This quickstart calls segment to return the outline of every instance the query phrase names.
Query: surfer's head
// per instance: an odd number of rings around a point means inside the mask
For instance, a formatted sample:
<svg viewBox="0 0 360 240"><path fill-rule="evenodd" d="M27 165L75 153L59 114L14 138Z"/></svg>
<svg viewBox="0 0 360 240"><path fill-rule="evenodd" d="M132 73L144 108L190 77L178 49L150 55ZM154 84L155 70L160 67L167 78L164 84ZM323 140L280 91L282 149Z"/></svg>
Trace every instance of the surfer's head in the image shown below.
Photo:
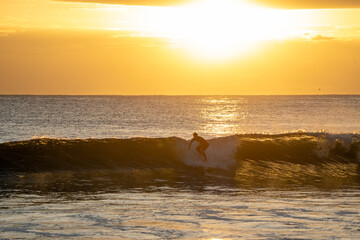
<svg viewBox="0 0 360 240"><path fill-rule="evenodd" d="M194 137L198 136L198 135L195 131L193 134Z"/></svg>

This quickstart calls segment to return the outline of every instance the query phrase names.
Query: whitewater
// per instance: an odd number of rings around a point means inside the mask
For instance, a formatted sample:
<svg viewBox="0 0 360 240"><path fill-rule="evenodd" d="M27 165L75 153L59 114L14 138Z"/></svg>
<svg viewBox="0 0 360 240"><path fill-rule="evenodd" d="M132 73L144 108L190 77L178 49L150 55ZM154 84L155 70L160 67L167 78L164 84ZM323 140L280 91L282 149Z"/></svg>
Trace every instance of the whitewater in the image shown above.
<svg viewBox="0 0 360 240"><path fill-rule="evenodd" d="M360 95L321 95L316 96L0 96L0 239L7 239L82 239L87 238L110 239L360 239ZM206 152L209 161L205 161L196 151L194 146L188 151L189 141L195 131L208 140L210 144Z"/></svg>

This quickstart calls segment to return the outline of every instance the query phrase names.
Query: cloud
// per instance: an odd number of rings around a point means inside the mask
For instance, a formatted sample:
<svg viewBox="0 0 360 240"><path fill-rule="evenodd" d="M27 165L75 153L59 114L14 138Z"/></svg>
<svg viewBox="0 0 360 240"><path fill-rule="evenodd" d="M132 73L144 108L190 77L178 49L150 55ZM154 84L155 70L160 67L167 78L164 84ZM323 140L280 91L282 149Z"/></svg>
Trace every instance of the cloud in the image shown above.
<svg viewBox="0 0 360 240"><path fill-rule="evenodd" d="M333 40L336 38L334 37L319 35L318 35L316 36L311 38L311 40L323 41L326 40Z"/></svg>
<svg viewBox="0 0 360 240"><path fill-rule="evenodd" d="M272 7L291 9L315 9L338 8L360 8L360 0L244 0L251 3L255 3L265 5ZM94 3L111 4L128 5L151 6L168 6L186 3L186 2L190 2L193 0L56 0L54 1L73 2Z"/></svg>
<svg viewBox="0 0 360 240"><path fill-rule="evenodd" d="M360 8L360 1L358 0L299 0L248 0L251 2L257 3L273 7L285 8L290 9L320 9L341 8Z"/></svg>
<svg viewBox="0 0 360 240"><path fill-rule="evenodd" d="M191 2L191 0L56 0L54 1L68 2L72 2L91 3L110 4L126 5L145 6L170 6L174 5L183 4L187 2Z"/></svg>
<svg viewBox="0 0 360 240"><path fill-rule="evenodd" d="M6 37L12 34L16 33L16 30L10 29L4 29L0 28L0 38L2 37Z"/></svg>

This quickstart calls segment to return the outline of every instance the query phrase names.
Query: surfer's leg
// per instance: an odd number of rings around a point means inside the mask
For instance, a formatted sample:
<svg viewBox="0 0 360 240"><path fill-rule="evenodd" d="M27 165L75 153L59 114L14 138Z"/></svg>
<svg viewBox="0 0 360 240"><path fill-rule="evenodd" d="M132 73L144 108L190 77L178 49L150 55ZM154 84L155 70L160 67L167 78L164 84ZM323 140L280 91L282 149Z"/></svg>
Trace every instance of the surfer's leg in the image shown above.
<svg viewBox="0 0 360 240"><path fill-rule="evenodd" d="M206 148L206 146L204 149L204 146L200 145L196 148L199 153L200 154L204 157L204 161L207 161L207 159L206 155L204 151Z"/></svg>
<svg viewBox="0 0 360 240"><path fill-rule="evenodd" d="M203 144L202 149L201 147L202 152L203 157L204 156L205 161L207 161L207 155L206 157L205 151L209 146L209 144Z"/></svg>
<svg viewBox="0 0 360 240"><path fill-rule="evenodd" d="M202 151L202 155L204 156L204 161L207 161L207 157L204 151Z"/></svg>
<svg viewBox="0 0 360 240"><path fill-rule="evenodd" d="M201 154L203 156L205 161L207 161L207 158L204 151L203 146L200 145L196 147L196 149L200 155Z"/></svg>
<svg viewBox="0 0 360 240"><path fill-rule="evenodd" d="M201 154L202 154L202 149L201 145L198 145L196 148L197 152Z"/></svg>

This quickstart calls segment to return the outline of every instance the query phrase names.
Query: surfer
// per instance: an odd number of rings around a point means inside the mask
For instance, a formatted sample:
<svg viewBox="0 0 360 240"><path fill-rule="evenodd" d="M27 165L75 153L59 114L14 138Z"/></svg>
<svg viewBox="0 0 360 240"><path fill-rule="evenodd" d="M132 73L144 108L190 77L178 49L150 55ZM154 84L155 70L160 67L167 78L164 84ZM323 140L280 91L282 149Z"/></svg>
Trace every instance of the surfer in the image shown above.
<svg viewBox="0 0 360 240"><path fill-rule="evenodd" d="M209 145L208 141L201 137L195 132L193 135L194 136L191 140L189 144L188 150L190 150L192 142L195 141L196 141L200 143L196 148L196 149L200 154L204 156L204 160L207 161L207 155L206 157L205 151L208 147Z"/></svg>

